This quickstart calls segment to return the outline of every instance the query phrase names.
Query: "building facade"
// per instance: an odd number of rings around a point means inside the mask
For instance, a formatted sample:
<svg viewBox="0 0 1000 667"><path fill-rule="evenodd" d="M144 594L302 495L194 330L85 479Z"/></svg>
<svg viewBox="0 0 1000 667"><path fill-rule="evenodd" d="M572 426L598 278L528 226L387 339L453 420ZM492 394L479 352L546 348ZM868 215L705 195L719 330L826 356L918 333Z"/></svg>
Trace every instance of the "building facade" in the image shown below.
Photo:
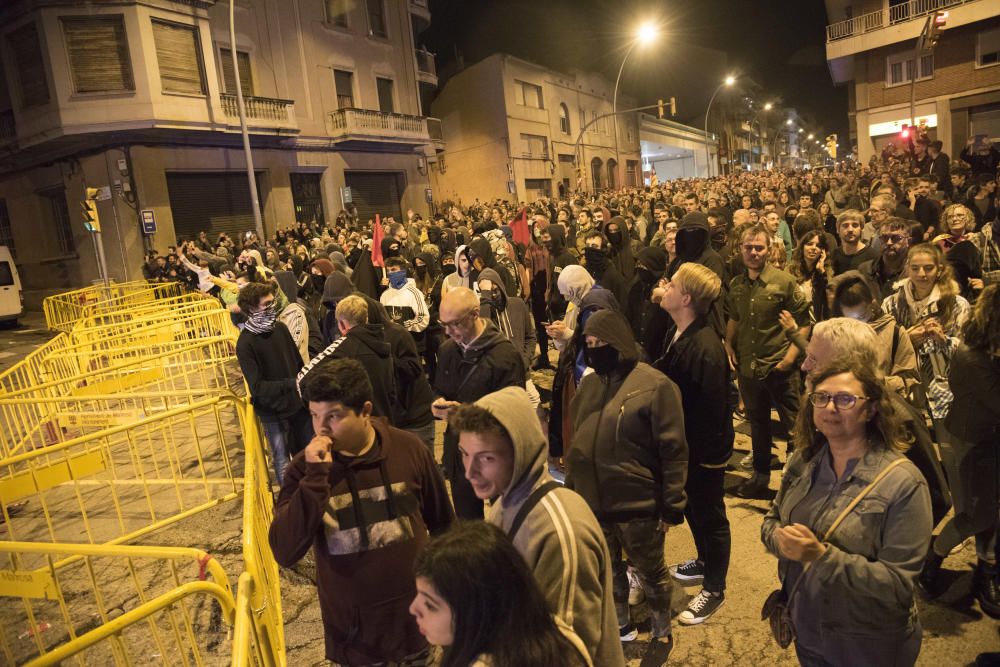
<svg viewBox="0 0 1000 667"><path fill-rule="evenodd" d="M106 188L98 204L109 277L116 280L138 279L145 249L160 250L201 232L239 234L255 228L238 113L235 74L229 34L229 2L210 0L141 0L125 1L13 0L0 7L0 243L13 246L26 288L65 289L99 278L93 235L85 230L79 209L86 188ZM418 47L418 37L431 20L425 0L235 0L235 48L266 235L301 221L331 221L349 204L363 217L429 211L427 159L441 147L439 127L425 108L437 83L433 56Z"/></svg>
<svg viewBox="0 0 1000 667"><path fill-rule="evenodd" d="M923 125L931 139L942 140L944 151L956 159L970 137L982 134L1000 142L1000 4L993 0L825 0L828 15L826 57L834 83L848 85L851 143L857 146L859 160L865 162L882 151L889 142L900 142L904 125ZM946 12L937 44L916 53L917 39L936 12ZM911 95L916 118L911 122Z"/></svg>
<svg viewBox="0 0 1000 667"><path fill-rule="evenodd" d="M713 134L706 135L704 130L695 128L647 114L640 114L639 132L644 179L648 183L655 172L659 181L682 178L708 177L708 166L716 162L718 149L717 137Z"/></svg>
<svg viewBox="0 0 1000 667"><path fill-rule="evenodd" d="M506 54L495 54L455 74L444 85L432 105L432 114L439 119L446 149L435 157L438 162L430 168L433 190L438 199L467 203L502 198L517 202L529 202L543 196L553 196L578 190L591 191L641 184L638 118L635 113L617 115L617 148L614 117L601 117L612 112L614 87L600 75L578 72L564 74ZM624 96L619 96L618 109L628 109L635 105Z"/></svg>

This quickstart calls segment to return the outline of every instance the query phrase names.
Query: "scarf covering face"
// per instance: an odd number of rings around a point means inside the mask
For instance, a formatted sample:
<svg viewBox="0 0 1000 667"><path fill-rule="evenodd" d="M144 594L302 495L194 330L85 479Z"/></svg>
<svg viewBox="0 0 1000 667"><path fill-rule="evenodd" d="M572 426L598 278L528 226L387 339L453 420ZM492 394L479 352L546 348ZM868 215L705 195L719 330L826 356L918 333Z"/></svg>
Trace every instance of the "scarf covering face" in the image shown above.
<svg viewBox="0 0 1000 667"><path fill-rule="evenodd" d="M278 315L276 305L273 303L267 307L250 315L245 324L244 328L254 334L266 334L273 331Z"/></svg>

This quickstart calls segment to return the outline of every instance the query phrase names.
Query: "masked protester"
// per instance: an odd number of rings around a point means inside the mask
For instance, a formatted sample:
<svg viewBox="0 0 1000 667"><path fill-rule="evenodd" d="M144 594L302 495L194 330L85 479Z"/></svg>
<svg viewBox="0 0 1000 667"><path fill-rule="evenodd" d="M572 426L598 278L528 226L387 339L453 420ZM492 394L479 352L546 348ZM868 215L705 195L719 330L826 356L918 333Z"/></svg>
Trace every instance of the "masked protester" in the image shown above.
<svg viewBox="0 0 1000 667"><path fill-rule="evenodd" d="M664 555L664 543L666 530L683 522L688 456L680 392L675 384L660 372L639 360L639 352L626 319L616 312L595 312L585 324L585 359L594 372L584 377L572 402L573 444L567 459L567 486L581 494L597 517L608 544L612 562L614 599L622 641L633 641L638 634L630 617L625 552L636 570L649 607L653 634L642 663L664 665L673 646L670 622L671 585Z"/></svg>
<svg viewBox="0 0 1000 667"><path fill-rule="evenodd" d="M608 240L609 257L612 264L622 276L626 284L631 283L635 273L635 258L632 252L631 238L625 218L616 215L604 224L604 233Z"/></svg>
<svg viewBox="0 0 1000 667"><path fill-rule="evenodd" d="M625 315L632 328L634 336L642 348L646 359L654 359L659 354L664 335L670 324L670 319L653 300L653 292L664 275L667 264L667 255L661 248L649 247L640 250L637 257L635 278L630 287L625 309Z"/></svg>

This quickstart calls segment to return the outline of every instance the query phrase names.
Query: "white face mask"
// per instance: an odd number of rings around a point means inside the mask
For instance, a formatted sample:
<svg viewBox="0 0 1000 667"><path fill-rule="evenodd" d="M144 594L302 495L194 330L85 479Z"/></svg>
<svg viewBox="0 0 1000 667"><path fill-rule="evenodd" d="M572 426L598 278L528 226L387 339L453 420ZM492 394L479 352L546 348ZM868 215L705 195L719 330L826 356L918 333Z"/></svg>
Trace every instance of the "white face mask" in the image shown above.
<svg viewBox="0 0 1000 667"><path fill-rule="evenodd" d="M855 308L851 309L842 309L842 316L866 323L870 320L870 310L867 308Z"/></svg>

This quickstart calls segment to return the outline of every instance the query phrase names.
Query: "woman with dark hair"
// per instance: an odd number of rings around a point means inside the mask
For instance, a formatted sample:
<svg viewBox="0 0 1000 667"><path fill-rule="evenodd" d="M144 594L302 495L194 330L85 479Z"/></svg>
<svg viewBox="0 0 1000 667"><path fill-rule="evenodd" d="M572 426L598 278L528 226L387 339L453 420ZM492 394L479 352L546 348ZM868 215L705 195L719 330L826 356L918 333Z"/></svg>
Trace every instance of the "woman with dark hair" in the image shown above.
<svg viewBox="0 0 1000 667"><path fill-rule="evenodd" d="M975 535L978 561L973 578L973 591L983 612L994 618L1000 618L1000 576L997 564L997 538L1000 531L1000 422L1000 285L991 285L983 291L964 327L964 343L952 356L949 380L955 398L945 424L948 437L941 442L942 456L948 470L956 515L941 529L929 553L919 580L922 588L931 595L936 594L937 574L949 551L969 535Z"/></svg>
<svg viewBox="0 0 1000 667"><path fill-rule="evenodd" d="M814 320L821 321L829 317L829 306L826 292L828 283L832 278L832 270L829 258L832 249L828 247L826 235L815 229L806 233L801 237L792 254L790 273L794 276L805 299L810 303Z"/></svg>
<svg viewBox="0 0 1000 667"><path fill-rule="evenodd" d="M432 645L444 647L441 667L582 667L591 665L589 654L579 638L570 628L549 614L545 600L525 562L506 534L489 522L458 522L452 529L432 540L418 557L415 566L417 594L410 607L420 631Z"/></svg>
<svg viewBox="0 0 1000 667"><path fill-rule="evenodd" d="M831 205L826 201L824 201L819 204L817 212L818 212L822 226L829 233L835 236L837 235L837 226L836 217L832 212Z"/></svg>
<svg viewBox="0 0 1000 667"><path fill-rule="evenodd" d="M913 665L920 650L922 632L916 611L912 585L931 538L932 522L931 503L927 484L919 470L902 453L908 447L903 438L901 420L890 403L890 394L880 376L858 360L848 363L834 363L810 378L811 390L805 395L795 430L795 448L786 468L777 497L764 520L761 533L764 545L777 559L782 591L794 629L796 650L801 664L810 666Z"/></svg>
<svg viewBox="0 0 1000 667"><path fill-rule="evenodd" d="M783 217L786 210L792 203L788 191L784 189L780 189L778 193L777 204L776 202L775 210L779 215Z"/></svg>

